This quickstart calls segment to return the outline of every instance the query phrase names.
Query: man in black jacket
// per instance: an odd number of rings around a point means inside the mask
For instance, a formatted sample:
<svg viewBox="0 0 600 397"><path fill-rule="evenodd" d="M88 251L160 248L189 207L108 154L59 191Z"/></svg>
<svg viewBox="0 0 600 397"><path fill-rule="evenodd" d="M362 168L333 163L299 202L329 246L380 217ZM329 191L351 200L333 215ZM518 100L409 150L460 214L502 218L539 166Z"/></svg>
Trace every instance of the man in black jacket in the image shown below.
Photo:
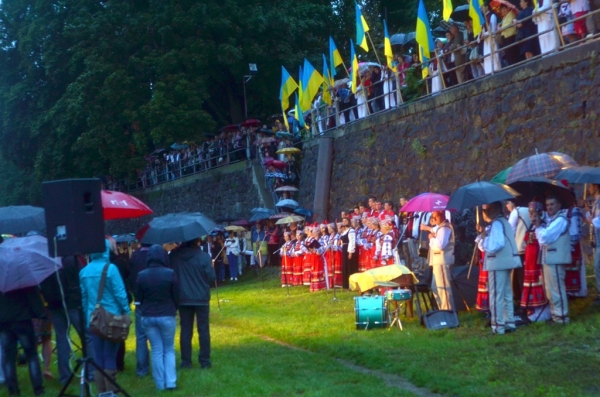
<svg viewBox="0 0 600 397"><path fill-rule="evenodd" d="M199 248L200 238L185 243L170 254L170 259L172 267L175 271L180 284L179 312L180 316L180 334L181 368L192 368L192 349L191 344L193 333L193 327L194 317L196 317L200 345L199 362L202 368L211 368L210 355L209 308L210 298L210 287L215 281L216 277L210 256Z"/></svg>
<svg viewBox="0 0 600 397"><path fill-rule="evenodd" d="M77 332L82 343L86 342L86 353L88 357L94 357L90 333L85 331L85 325L81 316L81 308L82 300L79 279L79 271L83 266L77 257L73 256L62 257L62 268L55 274L43 281L40 286L43 297L46 302L51 321L55 331L59 374L59 382L65 385L71 373L69 362L71 350L67 337L69 333L69 325L73 326ZM88 378L91 379L92 373L88 370ZM63 292L66 309L63 305ZM60 285L57 276L60 278Z"/></svg>
<svg viewBox="0 0 600 397"><path fill-rule="evenodd" d="M137 362L136 367L136 374L141 377L147 375L149 371L149 358L148 339L141 322L141 313L137 310L139 301L134 289L134 300L136 304L135 317L136 354L136 358ZM131 267L129 278L129 284L133 287L136 283L137 277L139 273L147 268L147 255L150 244L143 244L138 250L134 251L130 259Z"/></svg>
<svg viewBox="0 0 600 397"><path fill-rule="evenodd" d="M44 393L42 373L40 365L32 320L34 318L45 318L46 315L40 295L37 287L28 287L0 294L0 342L2 347L3 359L2 363L5 377L5 382L10 395L20 395L16 369L17 351L17 341L22 345L28 365L34 393L37 396Z"/></svg>

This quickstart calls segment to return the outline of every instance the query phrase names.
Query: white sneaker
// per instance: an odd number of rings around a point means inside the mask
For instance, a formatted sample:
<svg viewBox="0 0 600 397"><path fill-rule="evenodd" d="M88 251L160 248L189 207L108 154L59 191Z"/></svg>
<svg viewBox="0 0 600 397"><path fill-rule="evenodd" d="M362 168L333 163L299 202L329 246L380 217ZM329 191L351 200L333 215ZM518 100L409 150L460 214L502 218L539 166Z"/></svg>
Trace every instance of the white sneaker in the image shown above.
<svg viewBox="0 0 600 397"><path fill-rule="evenodd" d="M233 281L234 279L235 278L230 278L230 281Z"/></svg>
<svg viewBox="0 0 600 397"><path fill-rule="evenodd" d="M238 280L237 276L235 279L234 277L234 281L238 281Z"/></svg>

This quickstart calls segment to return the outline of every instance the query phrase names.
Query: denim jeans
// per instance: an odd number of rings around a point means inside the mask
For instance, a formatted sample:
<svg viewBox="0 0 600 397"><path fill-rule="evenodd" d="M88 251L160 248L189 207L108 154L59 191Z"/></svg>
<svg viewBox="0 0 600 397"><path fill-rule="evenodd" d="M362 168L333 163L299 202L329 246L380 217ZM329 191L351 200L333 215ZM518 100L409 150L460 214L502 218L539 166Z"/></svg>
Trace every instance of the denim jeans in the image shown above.
<svg viewBox="0 0 600 397"><path fill-rule="evenodd" d="M232 254L228 254L227 256L229 264L230 270L230 277L233 278L237 278L238 276L238 266L237 262L238 258L237 256Z"/></svg>
<svg viewBox="0 0 600 397"><path fill-rule="evenodd" d="M58 309L49 309L50 319L54 328L56 339L56 347L59 375L59 382L64 385L68 380L71 373L70 362L71 348L67 338L69 331L68 327L69 323L74 327L78 334L82 345L85 337L86 351L87 357L94 358L94 351L89 330L86 330L84 324L80 322L81 318L79 309L70 309L67 311L68 319L63 308ZM89 381L93 375L93 369L86 372Z"/></svg>
<svg viewBox="0 0 600 397"><path fill-rule="evenodd" d="M92 334L92 343L94 347L94 354L95 352L94 360L98 365L101 369L108 370L117 370L116 362L117 354L119 348L120 342L114 342L104 339Z"/></svg>
<svg viewBox="0 0 600 397"><path fill-rule="evenodd" d="M135 313L135 322L136 344L136 357L137 361L136 368L136 374L139 376L144 376L148 374L149 368L149 359L148 338L143 326L142 321L142 317L137 307Z"/></svg>
<svg viewBox="0 0 600 397"><path fill-rule="evenodd" d="M10 323L3 323L0 329L0 343L2 348L3 358L2 364L5 378L5 383L10 395L19 394L20 390L18 384L16 367L17 355L17 343L20 343L24 351L29 370L30 379L35 395L43 394L43 384L42 373L39 358L37 354L37 348L34 330L31 320L22 321Z"/></svg>
<svg viewBox="0 0 600 397"><path fill-rule="evenodd" d="M180 341L181 363L183 367L191 367L193 327L195 316L199 335L200 351L198 360L202 367L207 367L211 365L210 358L210 341L209 318L209 304L200 306L180 306L179 310L180 318Z"/></svg>
<svg viewBox="0 0 600 397"><path fill-rule="evenodd" d="M176 325L176 317L166 316L164 317L142 317L142 324L146 334L150 342L152 362L152 373L157 390L163 390L167 388L175 388L177 379L176 368L176 362L174 344Z"/></svg>

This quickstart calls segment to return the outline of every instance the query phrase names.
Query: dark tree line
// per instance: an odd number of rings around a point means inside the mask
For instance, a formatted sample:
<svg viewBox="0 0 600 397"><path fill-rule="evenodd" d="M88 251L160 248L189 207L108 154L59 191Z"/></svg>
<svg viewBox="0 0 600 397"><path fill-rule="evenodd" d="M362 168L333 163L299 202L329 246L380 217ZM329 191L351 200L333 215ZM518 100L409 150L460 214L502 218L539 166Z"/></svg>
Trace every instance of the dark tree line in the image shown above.
<svg viewBox="0 0 600 397"><path fill-rule="evenodd" d="M0 9L0 179L3 185L0 204L41 203L40 182L45 180L106 175L131 178L144 163L143 156L158 147L165 147L176 141L197 140L223 125L243 121L244 111L242 76L248 73L248 63L258 64L259 72L246 86L249 116L263 119L274 113L280 113L278 96L281 64L294 75L305 56L320 71L322 53L328 54L328 36L333 36L344 57L348 56L348 40L354 37L354 0L294 0L121 0L99 1L69 0L3 0ZM417 0L401 2L362 0L363 12L370 22L373 38L380 37L384 5L391 32L414 30Z"/></svg>

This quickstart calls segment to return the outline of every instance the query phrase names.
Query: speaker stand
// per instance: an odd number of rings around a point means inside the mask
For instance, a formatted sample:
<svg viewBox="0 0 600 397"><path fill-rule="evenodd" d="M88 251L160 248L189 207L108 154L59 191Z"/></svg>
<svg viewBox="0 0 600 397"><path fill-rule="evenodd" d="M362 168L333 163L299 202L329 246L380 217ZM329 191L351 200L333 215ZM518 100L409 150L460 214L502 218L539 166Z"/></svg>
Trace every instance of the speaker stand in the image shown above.
<svg viewBox="0 0 600 397"><path fill-rule="evenodd" d="M77 360L77 364L67 381L59 393L58 397L90 397L91 395L89 385L87 379L87 371L89 371L90 366L103 375L106 381L110 382L116 389L113 393L121 393L127 397L131 397L116 381L106 374L105 369L100 368L91 357L84 357ZM75 375L81 368L80 387L79 395L66 394L67 389L75 377Z"/></svg>

